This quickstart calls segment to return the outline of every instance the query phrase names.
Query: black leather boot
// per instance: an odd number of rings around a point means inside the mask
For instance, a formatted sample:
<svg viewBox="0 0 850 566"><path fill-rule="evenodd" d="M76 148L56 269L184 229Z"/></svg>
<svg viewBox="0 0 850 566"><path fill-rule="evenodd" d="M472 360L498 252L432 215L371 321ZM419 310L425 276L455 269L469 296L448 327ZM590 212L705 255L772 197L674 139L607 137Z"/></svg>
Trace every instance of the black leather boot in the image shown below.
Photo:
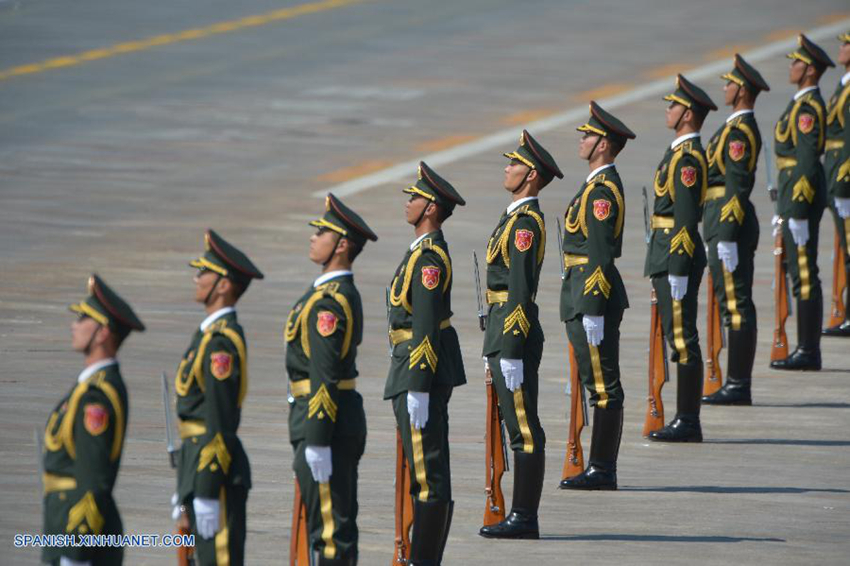
<svg viewBox="0 0 850 566"><path fill-rule="evenodd" d="M822 296L808 300L797 300L797 321L799 345L787 359L772 361L769 367L780 370L815 371L821 370L821 362L820 341L823 312L823 305Z"/></svg>
<svg viewBox="0 0 850 566"><path fill-rule="evenodd" d="M323 556L319 555L315 562L318 566L356 566L357 562L356 557L342 558L336 558L330 559Z"/></svg>
<svg viewBox="0 0 850 566"><path fill-rule="evenodd" d="M687 365L677 364L677 413L674 419L662 429L650 433L649 438L654 441L671 442L702 442L703 438L699 416L701 395L703 384L703 367L701 361Z"/></svg>
<svg viewBox="0 0 850 566"><path fill-rule="evenodd" d="M439 566L439 557L447 523L447 518L449 513L450 503L445 501L431 501L425 502L414 500L414 516L409 565L415 566Z"/></svg>
<svg viewBox="0 0 850 566"><path fill-rule="evenodd" d="M539 539L538 510L542 488L545 466L545 456L543 452L534 453L514 452L514 486L512 508L510 513L505 520L494 525L482 527L478 533L482 536L488 538L521 539Z"/></svg>
<svg viewBox="0 0 850 566"><path fill-rule="evenodd" d="M617 490L616 466L621 437L623 417L622 408L616 409L606 409L594 408L594 414L590 457L587 469L581 473L573 477L565 479L560 482L560 489L591 490Z"/></svg>
<svg viewBox="0 0 850 566"><path fill-rule="evenodd" d="M845 320L840 324L824 329L822 333L824 336L835 337L850 337L850 291L848 291L848 295L845 299ZM846 281L850 282L850 269L847 269L846 275L847 275Z"/></svg>
<svg viewBox="0 0 850 566"><path fill-rule="evenodd" d="M448 536L450 529L453 515L454 501L450 501L449 504L443 536L438 552L437 561L438 565L442 564L443 556L447 542Z"/></svg>
<svg viewBox="0 0 850 566"><path fill-rule="evenodd" d="M720 389L711 395L702 397L702 404L711 405L752 405L751 392L751 385L752 373L757 341L757 328L746 325L739 330L728 329L728 348L727 377L726 381Z"/></svg>

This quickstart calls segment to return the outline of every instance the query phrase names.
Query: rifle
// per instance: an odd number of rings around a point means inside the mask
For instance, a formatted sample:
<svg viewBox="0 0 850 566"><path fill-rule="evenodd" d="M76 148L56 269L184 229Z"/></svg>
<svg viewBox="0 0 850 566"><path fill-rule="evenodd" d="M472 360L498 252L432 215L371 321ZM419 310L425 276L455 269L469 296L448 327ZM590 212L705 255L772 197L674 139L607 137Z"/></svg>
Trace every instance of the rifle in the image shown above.
<svg viewBox="0 0 850 566"><path fill-rule="evenodd" d="M651 305L648 380L648 400L647 411L643 431L643 436L648 436L651 432L662 429L664 425L664 411L661 391L665 383L669 381L669 375L668 360L661 319L658 309L658 302L655 290L652 289L650 299ZM648 246L651 241L651 224L646 186L642 190L644 207L645 239Z"/></svg>
<svg viewBox="0 0 850 566"><path fill-rule="evenodd" d="M712 276L710 271L707 275L707 347L708 355L706 359L706 379L704 383L703 395L710 395L721 389L723 378L720 362L720 353L725 345L718 300L714 290Z"/></svg>
<svg viewBox="0 0 850 566"><path fill-rule="evenodd" d="M785 328L786 321L791 313L790 289L788 285L785 264L786 256L782 232L782 225L784 220L780 218L773 250L774 258L775 277L773 282L775 310L775 326L771 354L771 361L785 359L789 356L788 347L788 340ZM767 183L767 188L770 198L774 202L775 212L778 216L778 192L772 181L772 172L771 153L768 140L766 138L764 152Z"/></svg>
<svg viewBox="0 0 850 566"><path fill-rule="evenodd" d="M843 323L845 319L845 305L843 297L847 284L845 266L845 248L842 243L838 230L836 230L834 242L833 265L832 297L830 313L830 317L827 326L831 327L839 325Z"/></svg>
<svg viewBox="0 0 850 566"><path fill-rule="evenodd" d="M395 546L391 566L404 565L408 564L410 555L410 533L413 522L413 499L410 494L411 484L409 469L409 465L404 455L403 444L400 430L397 429L395 493Z"/></svg>
<svg viewBox="0 0 850 566"><path fill-rule="evenodd" d="M294 484L295 489L294 496L290 543L290 566L312 566L311 564L308 541L308 530L306 512L306 508L301 495L299 484L296 477Z"/></svg>
<svg viewBox="0 0 850 566"><path fill-rule="evenodd" d="M165 414L165 430L166 448L169 459L170 468L177 469L177 450L174 439L173 422L173 417L171 409L171 397L168 384L168 378L165 372L161 373L163 406ZM194 547L181 546L177 548L177 560L178 566L194 566L195 562L194 557ZM175 528L175 534L182 535L187 535L191 534L191 527L188 515L181 504L181 514L177 521Z"/></svg>
<svg viewBox="0 0 850 566"><path fill-rule="evenodd" d="M501 481L504 474L508 469L508 457L504 424L498 404L498 400L489 366L485 361L486 412L485 431L485 507L483 523L486 527L500 522L505 519L505 499L501 487ZM484 311L484 304L482 300L480 276L476 252L473 249L474 280L475 278L478 310L479 327L482 332L486 329L487 316Z"/></svg>

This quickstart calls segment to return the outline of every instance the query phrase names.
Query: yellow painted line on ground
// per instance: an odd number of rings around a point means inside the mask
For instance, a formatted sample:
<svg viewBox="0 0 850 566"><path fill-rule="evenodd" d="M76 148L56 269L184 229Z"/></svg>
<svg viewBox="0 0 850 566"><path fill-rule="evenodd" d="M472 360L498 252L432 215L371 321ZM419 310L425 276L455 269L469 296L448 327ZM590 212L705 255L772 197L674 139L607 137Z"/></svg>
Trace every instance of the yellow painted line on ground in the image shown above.
<svg viewBox="0 0 850 566"><path fill-rule="evenodd" d="M633 87L635 85L624 83L611 83L592 89L580 92L572 97L574 100L586 102L611 96L622 93Z"/></svg>
<svg viewBox="0 0 850 566"><path fill-rule="evenodd" d="M652 68L642 73L642 75L648 78L659 79L670 76L674 76L687 70L693 67L691 64L683 63L671 63Z"/></svg>
<svg viewBox="0 0 850 566"><path fill-rule="evenodd" d="M837 13L825 16L818 18L818 22L824 24L829 24L838 22L849 17L850 17L850 12L846 12L844 13Z"/></svg>
<svg viewBox="0 0 850 566"><path fill-rule="evenodd" d="M370 160L362 162L357 165L333 171L318 177L318 181L330 183L340 183L381 170L393 164L389 161L377 160Z"/></svg>
<svg viewBox="0 0 850 566"><path fill-rule="evenodd" d="M316 2L308 3L276 10L263 14L244 17L236 20L218 23L201 28L185 30L177 33L160 35L145 39L121 43L108 47L87 51L73 55L51 58L38 63L22 65L0 71L0 81L19 76L43 72L48 70L78 65L90 61L112 57L128 53L143 51L160 46L199 39L211 36L292 19L303 16L365 2L369 0L321 0Z"/></svg>
<svg viewBox="0 0 850 566"><path fill-rule="evenodd" d="M762 38L765 41L779 41L793 37L796 37L801 31L797 29L788 28L786 29L781 29L772 31L764 35Z"/></svg>
<svg viewBox="0 0 850 566"><path fill-rule="evenodd" d="M557 111L553 109L538 109L534 110L528 110L509 115L501 119L501 123L508 125L519 125L538 120L549 116L556 113Z"/></svg>
<svg viewBox="0 0 850 566"><path fill-rule="evenodd" d="M472 135L453 135L437 139L424 142L419 144L415 147L416 151L425 152L432 152L444 150L477 139L478 136Z"/></svg>
<svg viewBox="0 0 850 566"><path fill-rule="evenodd" d="M752 45L744 44L738 44L734 45L728 45L721 48L710 51L705 54L705 60L713 60L726 58L733 59L736 53L742 53L752 48Z"/></svg>

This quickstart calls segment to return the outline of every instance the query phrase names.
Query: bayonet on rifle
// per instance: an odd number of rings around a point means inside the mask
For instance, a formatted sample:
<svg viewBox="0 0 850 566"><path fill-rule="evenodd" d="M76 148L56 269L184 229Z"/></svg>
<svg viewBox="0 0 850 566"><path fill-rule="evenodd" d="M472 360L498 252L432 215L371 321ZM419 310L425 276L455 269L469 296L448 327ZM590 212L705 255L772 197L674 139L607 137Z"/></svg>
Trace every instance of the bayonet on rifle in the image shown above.
<svg viewBox="0 0 850 566"><path fill-rule="evenodd" d="M645 232L645 241L647 245L650 243L651 237L651 217L649 209L649 204L647 190L645 185L642 189L643 203L644 220Z"/></svg>
<svg viewBox="0 0 850 566"><path fill-rule="evenodd" d="M163 405L165 413L165 421L166 435L167 451L171 468L174 469L177 467L177 449L174 442L173 427L173 419L171 409L171 399L168 384L168 379L166 373L162 372L161 376L162 380L162 385Z"/></svg>
<svg viewBox="0 0 850 566"><path fill-rule="evenodd" d="M560 222L558 218L556 218L556 226L557 234L558 250L560 273L561 279L564 280L566 276L564 257L563 244L563 239Z"/></svg>
<svg viewBox="0 0 850 566"><path fill-rule="evenodd" d="M475 278L477 304L478 308L478 312L479 326L481 331L485 331L486 327L487 314L485 313L482 298L482 296L479 269L476 251L473 250L474 280Z"/></svg>

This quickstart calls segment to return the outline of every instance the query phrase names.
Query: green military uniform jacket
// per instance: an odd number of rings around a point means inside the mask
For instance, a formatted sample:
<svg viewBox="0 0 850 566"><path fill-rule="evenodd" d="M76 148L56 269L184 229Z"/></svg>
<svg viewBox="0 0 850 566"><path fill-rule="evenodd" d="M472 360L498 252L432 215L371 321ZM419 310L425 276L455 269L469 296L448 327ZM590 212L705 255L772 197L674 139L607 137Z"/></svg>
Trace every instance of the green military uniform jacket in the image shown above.
<svg viewBox="0 0 850 566"><path fill-rule="evenodd" d="M753 242L758 238L758 221L750 197L755 181L755 173L762 142L753 111L748 111L726 121L711 138L707 148L708 166L708 188L704 216L704 233L706 241Z"/></svg>
<svg viewBox="0 0 850 566"><path fill-rule="evenodd" d="M563 258L565 274L561 292L560 319L566 322L581 314L595 316L622 311L628 307L627 293L619 272L614 264L615 258L621 257L625 208L622 183L614 166L606 168L586 182L571 201L564 218Z"/></svg>
<svg viewBox="0 0 850 566"><path fill-rule="evenodd" d="M105 365L77 384L57 405L50 415L45 431L43 460L45 496L44 501L44 534L122 534L122 523L112 492L119 470L128 419L128 395L116 361ZM43 557L48 562L64 556L77 560L93 560L100 551L94 547L46 548Z"/></svg>
<svg viewBox="0 0 850 566"><path fill-rule="evenodd" d="M815 88L791 101L775 127L775 150L779 172L779 215L784 218L806 219L822 210L826 204L825 180L820 158L825 146L826 130L826 119L825 106L819 90Z"/></svg>
<svg viewBox="0 0 850 566"><path fill-rule="evenodd" d="M193 497L219 499L222 488L236 486L251 488L251 476L248 458L237 435L243 401L248 389L247 353L243 330L238 323L235 310L229 309L226 313L216 319L203 330L197 330L179 365L175 380L175 388L177 395L177 409L183 439L178 468L178 496L181 503L186 503Z"/></svg>
<svg viewBox="0 0 850 566"><path fill-rule="evenodd" d="M667 149L656 173L654 185L655 198L653 207L652 232L645 265L645 276L656 276L666 272L678 276L689 275L694 268L700 269L706 265L705 249L697 226L702 219L703 204L707 190L707 161L698 137L693 137Z"/></svg>
<svg viewBox="0 0 850 566"><path fill-rule="evenodd" d="M850 198L850 80L845 84L839 81L836 91L829 103L827 118L827 133L826 137L824 167L827 179L828 194L829 198Z"/></svg>
<svg viewBox="0 0 850 566"><path fill-rule="evenodd" d="M296 400L291 409L289 422L291 443L306 440L308 445L330 446L335 436L365 434L366 425L360 397L347 397L347 391L353 391L354 380L358 374L355 363L357 348L362 339L363 323L362 305L360 295L349 272L316 287L311 285L289 313L285 329L286 351L286 366L290 381L290 391Z"/></svg>
<svg viewBox="0 0 850 566"><path fill-rule="evenodd" d="M447 244L441 229L427 234L407 252L395 272L390 288L388 321L392 350L391 365L383 396L389 399L407 391L428 392L435 386L459 386L466 383L461 351L456 331L450 326L451 310L452 265Z"/></svg>

